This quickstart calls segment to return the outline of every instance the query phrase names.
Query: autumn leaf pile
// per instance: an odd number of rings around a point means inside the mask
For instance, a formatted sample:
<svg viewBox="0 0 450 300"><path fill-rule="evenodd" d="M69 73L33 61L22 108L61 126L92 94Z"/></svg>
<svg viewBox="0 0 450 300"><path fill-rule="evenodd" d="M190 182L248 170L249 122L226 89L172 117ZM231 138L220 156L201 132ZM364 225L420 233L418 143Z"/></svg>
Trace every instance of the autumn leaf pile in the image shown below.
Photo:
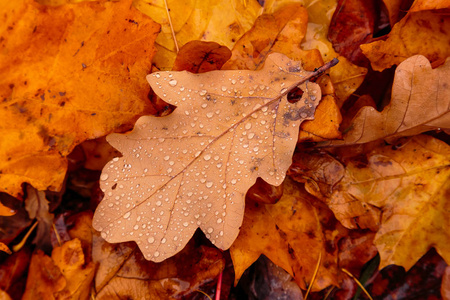
<svg viewBox="0 0 450 300"><path fill-rule="evenodd" d="M361 297L409 299L416 289L427 289L427 296L450 299L450 151L448 134L450 127L450 3L446 1L402 1L382 0L269 1L229 0L209 1L147 0L93 1L47 0L17 0L0 4L0 290L1 299L122 299L200 299L206 294L222 298L250 296L276 300L278 288L272 287L270 292L250 274L258 272L278 283L292 299L349 299ZM418 287L405 277L407 289L385 281L395 272L423 278ZM433 264L432 270L417 272L423 264ZM358 290L358 277L368 291Z"/></svg>

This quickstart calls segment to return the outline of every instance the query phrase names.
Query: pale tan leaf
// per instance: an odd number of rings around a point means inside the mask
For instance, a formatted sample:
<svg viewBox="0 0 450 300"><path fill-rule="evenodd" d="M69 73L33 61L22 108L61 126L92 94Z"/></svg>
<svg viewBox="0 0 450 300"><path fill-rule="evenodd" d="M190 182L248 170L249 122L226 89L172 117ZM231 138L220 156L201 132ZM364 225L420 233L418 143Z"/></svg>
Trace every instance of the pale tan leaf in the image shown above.
<svg viewBox="0 0 450 300"><path fill-rule="evenodd" d="M390 138L415 135L427 131L439 128L446 129L450 128L450 88L448 81L450 74L450 59L445 64L435 69L431 69L430 63L424 56L416 55L406 60L399 65L396 71L393 86L391 101L380 113L373 107L364 107L356 114L344 136L344 141L333 141L333 144L358 144L365 143L382 138Z"/></svg>
<svg viewBox="0 0 450 300"><path fill-rule="evenodd" d="M133 131L125 135L113 134L106 139L122 153L123 157L113 159L104 169L101 176L101 187L105 195L94 216L93 225L108 242L136 241L146 258L158 262L168 258L181 250L199 227L216 246L222 249L229 248L237 236L243 219L245 194L259 176L273 186L281 184L290 165L298 136L299 124L306 119L312 119L321 96L320 86L307 80L316 73L304 71L298 63L276 52L268 57L261 71L216 71L200 74L184 72L159 72L149 75L148 79L153 90L167 102L178 107L170 116L158 118L151 116L140 117ZM287 102L287 93L297 85L304 91L303 98L294 104Z"/></svg>

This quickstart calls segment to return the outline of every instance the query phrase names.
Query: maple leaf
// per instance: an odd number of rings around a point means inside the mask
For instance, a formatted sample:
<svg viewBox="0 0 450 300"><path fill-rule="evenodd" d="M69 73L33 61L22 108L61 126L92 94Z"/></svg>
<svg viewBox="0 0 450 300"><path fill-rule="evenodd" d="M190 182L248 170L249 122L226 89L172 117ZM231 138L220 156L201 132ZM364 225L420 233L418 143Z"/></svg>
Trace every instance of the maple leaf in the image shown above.
<svg viewBox="0 0 450 300"><path fill-rule="evenodd" d="M2 3L5 18L0 25L0 59L0 135L0 190L15 196L22 195L22 183L26 182L41 190L60 190L65 177L67 168L67 156L76 145L87 139L99 137L112 132L118 128L130 126L140 115L152 113L151 107L145 100L150 91L144 79L151 67L151 59L155 50L153 45L160 26L130 6L131 0L117 2L111 1L86 2L55 7L47 7L30 0L22 0Z"/></svg>
<svg viewBox="0 0 450 300"><path fill-rule="evenodd" d="M299 62L292 61L283 55L275 53L268 57L262 71L216 71L200 74L193 74L185 72L158 72L147 76L152 89L167 102L178 107L171 115L161 118L149 116L141 117L132 132L124 135L112 134L106 139L125 156L114 159L104 168L100 179L105 198L99 205L94 216L93 225L108 242L135 240L147 259L160 262L180 251L186 244L197 228L201 228L214 245L222 249L228 249L237 236L243 218L245 193L259 176L271 185L282 184L287 169L291 163L300 124L304 119L312 119L321 94L319 86L307 80L329 67L320 68L315 72L304 72ZM302 99L292 104L287 101L287 93L298 85L304 92Z"/></svg>
<svg viewBox="0 0 450 300"><path fill-rule="evenodd" d="M391 102L380 112L371 106L363 107L352 120L344 136L342 141L334 141L330 143L334 145L367 143L382 138L394 138L402 136L409 136L440 128L448 129L450 125L450 89L446 80L450 74L450 60L448 59L445 64L435 69L431 69L431 65L425 57L418 55L405 60L396 68L392 91Z"/></svg>

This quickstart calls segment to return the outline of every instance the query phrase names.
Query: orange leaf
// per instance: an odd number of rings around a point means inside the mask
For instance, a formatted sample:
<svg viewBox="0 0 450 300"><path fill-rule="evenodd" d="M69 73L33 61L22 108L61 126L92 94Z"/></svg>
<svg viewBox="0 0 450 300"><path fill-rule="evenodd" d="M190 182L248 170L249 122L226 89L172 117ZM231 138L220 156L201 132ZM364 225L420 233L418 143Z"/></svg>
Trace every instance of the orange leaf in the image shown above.
<svg viewBox="0 0 450 300"><path fill-rule="evenodd" d="M305 289L310 282L319 257L319 253L322 253L322 262L313 289L320 290L332 284L337 284L337 251L331 250L327 245L336 243L340 238L338 231L332 234L325 229L321 223L322 215L331 214L326 208L319 209L311 204L317 200L303 190L300 185L287 178L284 183L284 192L282 197L276 204L270 205L259 204L255 202L247 202L244 220L239 236L231 247L230 252L235 269L236 276L235 283L237 283L245 270L262 254L266 256L273 262L291 274L301 288Z"/></svg>
<svg viewBox="0 0 450 300"><path fill-rule="evenodd" d="M107 134L117 129L131 124L142 114L151 112L146 101L149 90L145 82L145 75L149 72L154 51L153 45L160 26L131 7L131 0L117 2L105 1L89 2L52 7L43 6L32 0L9 1L3 8L5 17L0 28L2 39L0 46L0 117L3 121L0 126L1 139L0 144L0 190L16 196L21 193L21 184L26 181L40 190L59 190L63 181L67 167L66 155L80 142Z"/></svg>
<svg viewBox="0 0 450 300"><path fill-rule="evenodd" d="M116 148L123 153L123 157L114 159L105 168L101 176L101 187L105 195L94 216L93 225L108 242L136 241L147 259L161 261L180 251L187 243L197 228L201 228L210 240L222 250L230 247L237 235L243 218L245 194L258 177L273 185L280 185L290 164L298 134L298 126L303 120L313 118L315 109L320 99L319 85L306 81L316 73L303 71L298 62L292 61L283 55L274 53L268 57L263 69L259 71L216 71L199 74L183 72L158 72L147 76L152 88L169 103L177 106L176 110L168 117L158 118L150 116L140 118L132 132L125 135L111 134L107 139ZM297 86L304 90L303 99L291 105L287 100L287 93Z"/></svg>
<svg viewBox="0 0 450 300"><path fill-rule="evenodd" d="M52 252L52 258L56 266L60 269L62 274L65 278L67 283L66 287L72 299L89 299L91 284L95 274L95 264L91 262L89 264L85 264L85 260L80 240L74 239L65 243L60 247L54 248Z"/></svg>
<svg viewBox="0 0 450 300"><path fill-rule="evenodd" d="M59 269L50 257L44 254L41 250L37 250L32 256L28 273L27 281L24 296L21 298L25 300L44 299L70 299L70 294L66 288L66 280Z"/></svg>
<svg viewBox="0 0 450 300"><path fill-rule="evenodd" d="M377 41L360 46L364 54L368 57L371 62L372 68L376 71L381 71L394 65L397 65L409 57L416 55L422 55L428 58L432 62L446 59L450 54L450 18L447 13L439 10L426 10L428 11L410 12L393 27L386 40Z"/></svg>

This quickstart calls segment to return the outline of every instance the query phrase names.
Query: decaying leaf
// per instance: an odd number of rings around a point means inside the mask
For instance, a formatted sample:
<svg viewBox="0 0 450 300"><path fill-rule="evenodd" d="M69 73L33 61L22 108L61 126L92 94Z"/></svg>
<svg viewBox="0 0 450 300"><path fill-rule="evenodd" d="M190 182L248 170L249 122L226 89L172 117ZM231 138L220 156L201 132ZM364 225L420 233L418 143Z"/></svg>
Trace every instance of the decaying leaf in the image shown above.
<svg viewBox="0 0 450 300"><path fill-rule="evenodd" d="M448 210L450 186L450 147L446 144L429 136L422 135L407 139L398 145L386 145L382 143L369 153L348 159L345 163L346 169L344 177L338 185L328 203L338 220L345 226L349 228L370 228L377 232L374 242L378 249L381 257L381 268L389 264L395 264L403 266L407 270L423 255L432 247L449 263L450 254L448 245L450 241L447 232L442 228L449 228L450 215Z"/></svg>
<svg viewBox="0 0 450 300"><path fill-rule="evenodd" d="M261 71L216 71L200 74L193 74L185 72L158 72L148 76L151 88L167 102L177 106L176 110L168 117L156 118L151 116L141 117L132 132L124 135L113 134L106 139L125 156L112 160L104 169L101 176L101 187L105 195L94 216L93 225L108 242L117 242L135 240L147 259L159 262L179 252L187 243L197 228L201 229L216 246L222 249L229 248L237 236L243 219L245 194L258 177L273 185L280 185L291 162L298 135L299 125L304 119L312 119L321 94L319 86L307 80L317 73L303 71L299 62L293 61L281 54L274 53L268 57ZM302 99L292 104L287 101L287 93L298 85L304 92ZM317 70L322 72L327 67Z"/></svg>
<svg viewBox="0 0 450 300"><path fill-rule="evenodd" d="M357 113L346 132L342 141L333 141L332 144L356 144L365 143L382 138L392 138L402 136L409 136L440 128L446 129L450 128L450 88L447 81L450 76L450 60L448 59L445 64L435 69L431 69L431 65L425 57L417 55L410 58L399 65L396 70L392 91L391 102L380 112L370 106L364 107Z"/></svg>
<svg viewBox="0 0 450 300"><path fill-rule="evenodd" d="M15 196L22 195L22 182L28 182L39 190L60 190L68 167L66 157L76 145L87 139L99 137L112 132L116 129L129 126L141 115L152 113L151 108L146 100L149 90L144 78L150 70L155 38L159 31L160 26L133 8L130 1L98 1L52 7L43 6L32 0L4 1L1 9L4 14L0 27L0 133L0 190Z"/></svg>
<svg viewBox="0 0 450 300"><path fill-rule="evenodd" d="M313 289L320 290L332 284L337 284L337 250L335 246L341 235L345 230L339 225L341 232L335 228L325 228L326 221L322 225L321 214L327 214L311 204L315 201L319 201L310 195L297 183L288 178L284 181L284 192L282 198L275 204L266 205L249 201L246 208L244 220L240 234L231 247L230 251L236 275L235 283L237 283L245 270L263 254L276 264L284 269L294 277L298 285L304 289L310 284L320 252L322 255L322 262ZM328 214L332 215L329 209Z"/></svg>
<svg viewBox="0 0 450 300"><path fill-rule="evenodd" d="M394 65L397 65L406 59L414 55L424 55L432 62L446 59L450 54L450 18L445 10L429 10L419 11L420 6L416 6L416 8L411 10L404 18L394 25L386 40L382 40L363 45L361 45L362 52L368 57L374 70L381 71ZM447 0L446 8L450 8L450 4ZM430 3L436 1L426 1ZM429 9L425 5L424 9ZM420 3L425 1L416 1Z"/></svg>

